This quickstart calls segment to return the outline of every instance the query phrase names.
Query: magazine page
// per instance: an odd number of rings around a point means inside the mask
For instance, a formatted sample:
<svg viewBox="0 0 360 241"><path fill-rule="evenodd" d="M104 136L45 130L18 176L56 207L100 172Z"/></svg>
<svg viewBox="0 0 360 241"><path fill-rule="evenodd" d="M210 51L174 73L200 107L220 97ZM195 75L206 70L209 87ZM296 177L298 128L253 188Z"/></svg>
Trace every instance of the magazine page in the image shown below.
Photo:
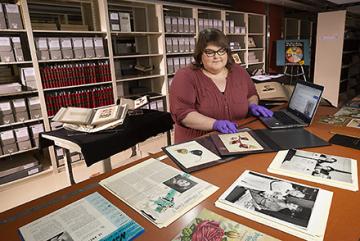
<svg viewBox="0 0 360 241"><path fill-rule="evenodd" d="M50 241L57 240L78 241L89 240L93 241L118 240L130 240L136 237L142 233L144 229L119 209L98 193L95 192L54 212L49 214L26 225L19 228L19 231L24 241Z"/></svg>
<svg viewBox="0 0 360 241"><path fill-rule="evenodd" d="M191 141L189 142L183 143L170 146L164 148L164 149L169 156L173 158L183 166L186 168L188 168L196 166L215 161L221 159L221 157L217 155L195 141Z"/></svg>
<svg viewBox="0 0 360 241"><path fill-rule="evenodd" d="M61 119L60 122L68 123L81 124L90 124L91 120L93 116L93 109L76 107L67 107L66 110Z"/></svg>
<svg viewBox="0 0 360 241"><path fill-rule="evenodd" d="M279 151L268 168L268 171L274 173L278 174L320 183L354 191L358 191L357 161L353 159L326 154L310 152L300 150L290 149L291 150Z"/></svg>
<svg viewBox="0 0 360 241"><path fill-rule="evenodd" d="M96 109L95 113L90 124L92 125L96 125L108 123L118 119L120 112L120 106L118 105L113 105L115 106L111 106L103 108Z"/></svg>
<svg viewBox="0 0 360 241"><path fill-rule="evenodd" d="M127 169L101 181L100 184L149 220L160 228L167 226L195 206L212 194L219 188L204 181L165 164L155 159L151 158L148 160Z"/></svg>
<svg viewBox="0 0 360 241"><path fill-rule="evenodd" d="M281 241L277 239L260 232L219 215L206 209L203 209L200 214L185 227L172 241L181 241L188 240L194 241L217 240L226 240L247 241L251 240L262 241Z"/></svg>
<svg viewBox="0 0 360 241"><path fill-rule="evenodd" d="M299 184L254 172L250 171L245 171L217 201L216 206L258 222L262 223L291 234L305 239L316 240L322 240L324 236L330 207L332 198L332 192Z"/></svg>

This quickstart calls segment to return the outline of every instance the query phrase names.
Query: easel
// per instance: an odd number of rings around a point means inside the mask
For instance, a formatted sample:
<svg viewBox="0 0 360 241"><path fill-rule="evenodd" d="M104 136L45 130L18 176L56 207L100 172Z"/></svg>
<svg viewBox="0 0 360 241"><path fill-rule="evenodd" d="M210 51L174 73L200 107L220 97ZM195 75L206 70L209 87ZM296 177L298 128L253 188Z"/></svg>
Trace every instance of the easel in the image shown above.
<svg viewBox="0 0 360 241"><path fill-rule="evenodd" d="M285 65L284 74L285 76L289 76L291 77L290 82L291 84L294 76L295 77L302 76L305 82L306 80L305 72L303 66L304 65L297 64L295 65ZM301 72L297 71L300 69L296 68L296 72L294 75L294 67L300 67ZM290 70L292 72L288 73L287 71L289 66L291 67Z"/></svg>

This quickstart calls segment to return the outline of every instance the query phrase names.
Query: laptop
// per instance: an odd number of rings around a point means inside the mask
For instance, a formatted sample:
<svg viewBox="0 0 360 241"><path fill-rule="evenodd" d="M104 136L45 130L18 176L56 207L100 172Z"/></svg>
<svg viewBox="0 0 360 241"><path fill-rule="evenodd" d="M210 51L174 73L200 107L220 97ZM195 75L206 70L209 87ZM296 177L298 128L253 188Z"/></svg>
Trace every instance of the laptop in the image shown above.
<svg viewBox="0 0 360 241"><path fill-rule="evenodd" d="M298 81L296 85L289 101L288 107L279 111L275 111L273 116L268 118L260 117L260 119L268 128L273 129L295 128L300 127L305 127L310 125L315 115L318 106L320 102L324 87L319 85L303 81Z"/></svg>

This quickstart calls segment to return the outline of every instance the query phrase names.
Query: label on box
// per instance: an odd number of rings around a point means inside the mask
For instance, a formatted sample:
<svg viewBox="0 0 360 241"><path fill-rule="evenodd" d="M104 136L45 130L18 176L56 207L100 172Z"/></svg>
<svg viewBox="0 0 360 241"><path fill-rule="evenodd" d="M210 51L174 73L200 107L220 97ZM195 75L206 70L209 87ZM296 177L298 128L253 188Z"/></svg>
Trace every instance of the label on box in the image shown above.
<svg viewBox="0 0 360 241"><path fill-rule="evenodd" d="M20 37L12 37L11 39L13 43L17 44L21 44Z"/></svg>
<svg viewBox="0 0 360 241"><path fill-rule="evenodd" d="M45 38L38 38L36 42L37 44L38 49L48 49L47 43L47 39Z"/></svg>
<svg viewBox="0 0 360 241"><path fill-rule="evenodd" d="M110 20L119 20L119 16L117 12L114 12L110 13Z"/></svg>
<svg viewBox="0 0 360 241"><path fill-rule="evenodd" d="M10 38L8 37L0 37L0 46L11 46L10 42Z"/></svg>
<svg viewBox="0 0 360 241"><path fill-rule="evenodd" d="M63 149L61 148L56 148L56 155L59 156L63 156L64 154Z"/></svg>
<svg viewBox="0 0 360 241"><path fill-rule="evenodd" d="M16 99L12 100L12 101L15 108L24 107L25 105L25 100L23 99Z"/></svg>
<svg viewBox="0 0 360 241"><path fill-rule="evenodd" d="M5 4L6 12L9 13L19 13L19 10L17 5L15 4Z"/></svg>
<svg viewBox="0 0 360 241"><path fill-rule="evenodd" d="M69 38L65 38L67 39L61 39L61 44L62 48L67 48L71 49L72 47L71 43L71 39Z"/></svg>
<svg viewBox="0 0 360 241"><path fill-rule="evenodd" d="M29 171L28 170L28 175L31 175L39 172L39 168L35 168L33 169Z"/></svg>
<svg viewBox="0 0 360 241"><path fill-rule="evenodd" d="M39 105L40 104L40 100L39 97L30 97L29 99L28 97L29 104L32 105Z"/></svg>
<svg viewBox="0 0 360 241"><path fill-rule="evenodd" d="M88 47L93 48L94 45L93 40L92 38L84 38L84 44L85 48L90 48Z"/></svg>
<svg viewBox="0 0 360 241"><path fill-rule="evenodd" d="M60 45L59 40L58 38L48 38L49 45L50 49L55 49L53 50L60 49Z"/></svg>
<svg viewBox="0 0 360 241"><path fill-rule="evenodd" d="M111 24L111 29L114 31L120 31L120 25L118 24Z"/></svg>
<svg viewBox="0 0 360 241"><path fill-rule="evenodd" d="M103 47L103 39L101 38L94 38L94 43L95 47Z"/></svg>
<svg viewBox="0 0 360 241"><path fill-rule="evenodd" d="M16 138L19 139L23 137L28 137L29 135L27 127L22 127L24 128L19 128L14 130L15 132Z"/></svg>
<svg viewBox="0 0 360 241"><path fill-rule="evenodd" d="M23 68L23 72L25 76L34 76L35 75L34 68L30 67L28 68Z"/></svg>
<svg viewBox="0 0 360 241"><path fill-rule="evenodd" d="M36 124L38 125L34 125L30 126L31 129L33 134L37 134L45 131L44 130L44 129L42 124Z"/></svg>
<svg viewBox="0 0 360 241"><path fill-rule="evenodd" d="M83 42L82 38L72 38L74 48L83 48Z"/></svg>
<svg viewBox="0 0 360 241"><path fill-rule="evenodd" d="M11 107L10 102L0 102L0 110L3 111L11 110Z"/></svg>
<svg viewBox="0 0 360 241"><path fill-rule="evenodd" d="M14 134L12 130L10 130L6 131L0 132L0 136L1 140L5 141L4 140L14 139Z"/></svg>

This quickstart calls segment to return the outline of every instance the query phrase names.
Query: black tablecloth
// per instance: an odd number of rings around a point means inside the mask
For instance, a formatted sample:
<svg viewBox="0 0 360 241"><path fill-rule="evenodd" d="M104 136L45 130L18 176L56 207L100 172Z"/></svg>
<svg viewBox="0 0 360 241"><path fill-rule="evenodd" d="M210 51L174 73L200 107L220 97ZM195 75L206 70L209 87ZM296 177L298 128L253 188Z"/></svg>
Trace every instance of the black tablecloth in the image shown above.
<svg viewBox="0 0 360 241"><path fill-rule="evenodd" d="M87 166L89 166L99 161L107 158L117 153L127 149L155 135L171 130L173 126L173 121L170 114L171 113L152 110L143 110L144 114L140 115L127 116L123 124L113 129L91 134L66 130L62 128L58 130L42 133L74 142L81 147L81 151L85 159ZM44 138L40 134L40 148L44 148L55 144L54 142L48 139Z"/></svg>

